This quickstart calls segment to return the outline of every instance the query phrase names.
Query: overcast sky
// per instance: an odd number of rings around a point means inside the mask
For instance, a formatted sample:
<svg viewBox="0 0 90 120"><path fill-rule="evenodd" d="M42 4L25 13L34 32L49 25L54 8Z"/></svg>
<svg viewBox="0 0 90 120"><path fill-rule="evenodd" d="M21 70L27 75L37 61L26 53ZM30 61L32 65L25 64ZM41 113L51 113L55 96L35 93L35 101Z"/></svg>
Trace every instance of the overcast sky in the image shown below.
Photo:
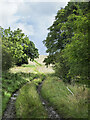
<svg viewBox="0 0 90 120"><path fill-rule="evenodd" d="M42 42L46 37L48 32L50 32L46 29L49 28L51 26L55 18L57 12L61 7L65 7L67 4L69 0L62 0L62 2L56 2L61 0L43 0L43 2L40 2L40 0L33 0L33 2L30 1L32 0L0 0L0 26L2 26L4 28L8 28L10 26L12 30L14 30L18 28L22 29L22 30L25 34L29 36L30 40L34 42L36 47L38 48L39 52L39 54L43 55L46 54L45 51L46 49ZM47 1L49 2L46 2Z"/></svg>

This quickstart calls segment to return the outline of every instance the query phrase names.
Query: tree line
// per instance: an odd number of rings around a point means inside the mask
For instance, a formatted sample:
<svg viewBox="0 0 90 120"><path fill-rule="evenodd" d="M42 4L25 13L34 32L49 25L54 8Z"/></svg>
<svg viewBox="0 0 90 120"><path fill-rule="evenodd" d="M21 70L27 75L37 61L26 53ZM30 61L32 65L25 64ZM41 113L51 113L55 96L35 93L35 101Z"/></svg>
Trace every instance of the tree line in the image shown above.
<svg viewBox="0 0 90 120"><path fill-rule="evenodd" d="M35 46L35 44L31 41L30 41L28 36L23 33L21 29L19 29L19 28L13 31L12 31L10 27L7 29L3 29L5 28L0 27L0 32L1 36L0 34L2 41L2 69L3 71L7 70L12 67L12 66L17 65L19 66L23 64L27 64L28 63L28 59L32 60L32 61L39 56L38 50Z"/></svg>
<svg viewBox="0 0 90 120"><path fill-rule="evenodd" d="M55 15L55 20L52 25L48 28L49 32L46 38L43 42L44 44L47 48L46 52L50 54L48 56L44 61L47 66L50 64L53 64L54 69L57 76L63 80L65 82L71 83L73 81L78 80L76 81L81 81L86 83L89 79L90 78L88 74L89 72L88 66L89 64L89 58L88 49L89 51L88 40L89 26L90 9L89 11L90 3L90 2L69 2L65 8L60 8L62 9L58 10L56 17Z"/></svg>

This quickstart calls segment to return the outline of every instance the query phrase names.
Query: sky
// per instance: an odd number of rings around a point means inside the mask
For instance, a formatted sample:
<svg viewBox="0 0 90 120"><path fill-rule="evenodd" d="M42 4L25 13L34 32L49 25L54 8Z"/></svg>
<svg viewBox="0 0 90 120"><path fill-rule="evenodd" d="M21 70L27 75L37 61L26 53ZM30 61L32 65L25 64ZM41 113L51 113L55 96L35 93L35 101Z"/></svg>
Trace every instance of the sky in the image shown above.
<svg viewBox="0 0 90 120"><path fill-rule="evenodd" d="M45 40L49 31L47 30L53 23L58 10L62 7L64 8L67 4L69 0L62 0L62 3L61 0L29 0L0 0L0 26L6 29L7 28L10 26L12 31L18 28L22 29L23 32L28 36L31 41L33 41L36 47L39 51L39 54L44 55L46 55L46 48L42 42L44 40Z"/></svg>

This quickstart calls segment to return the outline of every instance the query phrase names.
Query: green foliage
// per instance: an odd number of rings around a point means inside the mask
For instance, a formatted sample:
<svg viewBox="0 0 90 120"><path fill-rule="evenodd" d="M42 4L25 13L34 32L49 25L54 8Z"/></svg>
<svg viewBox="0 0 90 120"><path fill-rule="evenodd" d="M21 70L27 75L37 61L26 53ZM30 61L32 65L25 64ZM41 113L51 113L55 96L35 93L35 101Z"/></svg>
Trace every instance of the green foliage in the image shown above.
<svg viewBox="0 0 90 120"><path fill-rule="evenodd" d="M30 118L28 119L33 118L35 118L33 119L38 118L42 118L40 119L44 118L43 119L48 117L47 113L42 104L40 100L39 96L37 92L36 87L40 82L41 84L42 79L43 81L44 75L40 74L42 75L36 76L40 78L37 79L37 78L32 81L32 82L27 84L20 89L20 93L18 97L17 96L16 105L16 114L17 116L15 117L19 118L23 118L21 119L26 118Z"/></svg>
<svg viewBox="0 0 90 120"><path fill-rule="evenodd" d="M34 61L37 65L42 66L42 64L38 63L35 59Z"/></svg>
<svg viewBox="0 0 90 120"><path fill-rule="evenodd" d="M40 80L43 80L44 76L43 74L39 74L27 73L19 72L17 73L3 72L2 77L2 107L3 113L11 96L13 92L14 92L22 87L26 82L31 81L33 81L31 80L38 78L36 79L40 78ZM36 81L34 81L34 83L38 83L41 81L38 80Z"/></svg>
<svg viewBox="0 0 90 120"><path fill-rule="evenodd" d="M2 109L3 113L6 107L10 97L11 97L12 93L16 91L17 89L21 89L19 88L24 85L27 81L27 79L23 79L25 78L21 76L23 76L23 73L19 73L13 74L14 73L3 72L2 77Z"/></svg>
<svg viewBox="0 0 90 120"><path fill-rule="evenodd" d="M82 78L83 78L87 80L89 79L88 76L88 28L89 20L88 22L89 12L88 5L87 3L83 4L81 4L83 3L79 4L77 8L78 8L78 15L76 14L71 14L68 18L67 23L66 21L65 26L66 26L65 33L68 29L67 26L74 28L73 29L72 31L73 35L71 39L71 42L67 44L66 45L63 51L63 57L66 58L67 62L67 63L70 67L68 74L68 76L71 76L73 78L77 76L80 76L82 80ZM87 8L81 9L82 5L83 7L87 6ZM66 32L68 33L70 31ZM69 40L70 42L70 37ZM85 12L86 10L86 14Z"/></svg>
<svg viewBox="0 0 90 120"><path fill-rule="evenodd" d="M69 2L67 6L63 9L63 8L57 12L57 14L55 18L55 20L52 26L47 29L51 32L49 32L47 37L46 38L43 42L47 48L46 52L50 54L49 55L44 61L46 65L53 64L57 75L63 79L65 81L71 81L71 79L77 78L78 75L82 80L82 78L87 80L89 79L88 74L88 57L89 59L88 52L88 30L89 20L90 16L89 3L75 2Z"/></svg>
<svg viewBox="0 0 90 120"><path fill-rule="evenodd" d="M10 73L13 71L11 69L11 72L3 72L2 75L2 107L3 113L6 108L8 102L13 92L14 92L22 87L26 82L31 82L32 80L34 84L37 85L43 80L45 79L45 75L43 74L41 74L37 73L39 74L34 74L34 70L32 71L33 73L28 72L30 73L27 72L30 70L26 71L28 68L29 67L30 67L29 69L37 67L34 65L26 65L28 64L24 65L26 64L22 65L22 66L21 67L21 71L18 71L18 70L20 67L14 67L13 70L14 68L14 73ZM25 71L23 73L22 68L22 67L23 65L23 68L27 68L23 70Z"/></svg>
<svg viewBox="0 0 90 120"><path fill-rule="evenodd" d="M67 58L68 63L70 67L69 71L69 75L73 76L71 77L77 76L81 76L86 78L87 80L88 78L88 38L87 33L84 37L84 35L79 33L80 34L78 34L72 38L73 41L69 44L67 44L65 49L64 50L64 58Z"/></svg>
<svg viewBox="0 0 90 120"><path fill-rule="evenodd" d="M55 55L49 55L48 57L47 55L47 59L46 57L43 62L45 62L46 67L47 66L51 64L54 64L55 62Z"/></svg>
<svg viewBox="0 0 90 120"><path fill-rule="evenodd" d="M53 68L55 71L55 75L57 76L65 82L71 83L71 79L70 76L67 76L69 69L69 65L67 65L67 60L66 62L63 56L62 55L64 54L60 53L59 53L56 59L57 61L53 67Z"/></svg>
<svg viewBox="0 0 90 120"><path fill-rule="evenodd" d="M23 64L22 67L35 67L35 65L25 64Z"/></svg>
<svg viewBox="0 0 90 120"><path fill-rule="evenodd" d="M75 84L74 86L67 84L66 84L56 77L51 74L52 75L47 75L45 82L44 82L42 87L41 90L41 94L45 100L46 98L46 100L50 102L49 103L60 115L60 116L66 119L72 119L70 120L77 119L84 119L82 118L88 119L88 97L87 99L88 91L89 89L85 87L85 90L83 90L83 85L81 85ZM69 89L73 92L74 96L68 91L67 87L67 85Z"/></svg>
<svg viewBox="0 0 90 120"><path fill-rule="evenodd" d="M30 60L34 60L34 58L37 58L39 56L38 51L37 47L36 49L34 43L31 41L29 39L24 33L21 32L23 31L18 28L17 30L11 31L10 27L7 29L3 29L1 26L0 28L2 40L2 44L3 52L2 52L4 55L5 57L5 54L8 54L9 58L10 59L12 58L10 58L11 56L14 60L14 62L16 65L27 64L28 62L28 58L30 58ZM3 59L3 60L6 59L4 60L8 62L7 63L11 61L11 62L13 61L9 60L6 60L8 59L4 57ZM6 68L8 67L9 68L12 66L8 65ZM5 67L5 64L4 65Z"/></svg>
<svg viewBox="0 0 90 120"><path fill-rule="evenodd" d="M3 46L2 49L2 69L3 71L7 70L13 66L14 62L13 57L12 59L11 53L7 48Z"/></svg>

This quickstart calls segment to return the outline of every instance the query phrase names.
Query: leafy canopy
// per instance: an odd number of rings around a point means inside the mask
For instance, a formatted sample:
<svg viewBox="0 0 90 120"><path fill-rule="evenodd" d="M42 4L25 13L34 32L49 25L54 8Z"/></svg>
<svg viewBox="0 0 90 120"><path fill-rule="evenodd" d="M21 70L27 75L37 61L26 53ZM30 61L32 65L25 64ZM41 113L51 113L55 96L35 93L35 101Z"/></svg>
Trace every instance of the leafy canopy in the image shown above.
<svg viewBox="0 0 90 120"><path fill-rule="evenodd" d="M55 15L55 20L53 24L53 25L48 28L49 32L46 38L43 42L47 48L46 52L50 54L48 56L44 61L46 65L53 64L55 70L57 75L63 79L68 81L68 79L75 78L78 76L81 78L88 79L89 79L88 74L88 29L90 13L89 7L89 3L84 2L69 2L67 6L64 8L60 8L62 9L58 10L56 17Z"/></svg>
<svg viewBox="0 0 90 120"><path fill-rule="evenodd" d="M10 27L7 29L3 29L1 26L0 28L2 39L2 46L3 50L2 48L3 51L2 52L4 56L4 53L8 51L9 52L8 55L12 57L14 62L16 65L20 65L26 63L28 63L28 59L29 57L31 61L32 59L32 61L39 56L38 50L35 46L33 42L29 40L29 39L23 32L22 34L22 30L18 28L17 30L11 31ZM3 62L5 59L6 58L3 58Z"/></svg>

